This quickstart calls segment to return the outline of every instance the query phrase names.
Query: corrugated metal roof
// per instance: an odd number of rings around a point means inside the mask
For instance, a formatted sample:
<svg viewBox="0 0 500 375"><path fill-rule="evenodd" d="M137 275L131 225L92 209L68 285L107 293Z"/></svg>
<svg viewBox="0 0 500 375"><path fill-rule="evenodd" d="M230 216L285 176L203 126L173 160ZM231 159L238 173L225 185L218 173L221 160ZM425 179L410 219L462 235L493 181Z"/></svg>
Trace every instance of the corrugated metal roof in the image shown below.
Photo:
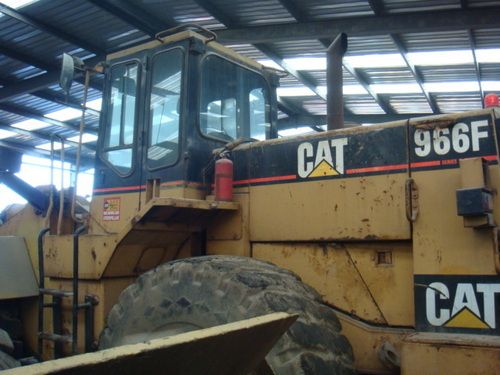
<svg viewBox="0 0 500 375"><path fill-rule="evenodd" d="M320 22L359 22L360 28L364 21L384 15L398 17L408 13L432 16L443 11L460 11L462 4L457 0L386 0L375 2L364 0L187 0L133 0L125 2L118 0L38 0L16 11L32 20L31 24L7 15L0 16L0 86L0 99L3 89L25 83L37 75L41 79L57 71L63 51L86 59L97 53L107 53L149 38L155 32L175 24L195 23L211 29L249 29L268 26L270 35L284 25L300 25L308 23L304 30L314 30ZM470 51L474 44L479 51L478 55L479 74L486 92L500 90L500 27L491 24L470 30L465 27L441 28L437 30L414 30L398 33L364 33L349 35L348 58L362 56L362 63L352 65L353 75L344 68L343 81L352 90L345 95L345 108L355 115L385 114L384 107L389 114L426 114L432 110L421 88L428 90L441 112L476 109L481 106L481 95L472 86L461 93L456 82L477 83L478 77L472 57L465 61L437 61L451 51ZM335 38L295 37L291 36L287 39L253 45L244 40L227 44L236 51L253 59L284 58L287 64L292 64L294 58L314 58L311 63L306 59L293 68L300 71L300 80L292 75L281 78L281 86L288 90L314 85L322 88L326 86L325 51L329 41ZM40 116L66 108L64 95L56 83L51 81L43 94L21 92L3 101L3 105L22 109ZM311 92L309 96L287 96L287 100L299 109L301 115L325 115L326 109L325 100ZM53 125L37 130L42 134L56 133L68 138L79 133L71 129ZM30 118L0 110L0 125L9 125ZM487 7L500 8L500 1L467 0L467 8L476 10ZM47 141L24 135L16 135L7 139L29 147ZM74 108L83 99L83 85L74 83L68 104ZM438 53L424 62L419 60L414 69L406 64L402 54L411 62L414 55L431 51ZM95 76L88 100L100 99L102 78ZM86 122L88 129L98 129L98 120L94 111L88 114ZM452 88L459 92L442 93L443 89L435 90L439 85ZM78 118L65 121L72 126L78 126ZM383 89L396 84L402 91ZM372 84L372 95L362 92ZM384 92L377 96L376 88ZM408 93L402 89L409 86Z"/></svg>

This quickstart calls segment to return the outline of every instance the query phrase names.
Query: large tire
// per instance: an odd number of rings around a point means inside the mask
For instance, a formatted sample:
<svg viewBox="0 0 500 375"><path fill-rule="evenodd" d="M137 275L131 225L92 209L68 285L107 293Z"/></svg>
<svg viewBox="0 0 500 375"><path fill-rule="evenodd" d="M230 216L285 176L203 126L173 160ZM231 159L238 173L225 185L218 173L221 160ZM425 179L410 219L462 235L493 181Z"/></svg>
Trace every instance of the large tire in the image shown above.
<svg viewBox="0 0 500 375"><path fill-rule="evenodd" d="M222 324L278 311L298 313L299 318L275 346L267 357L268 362L277 375L316 374L354 374L352 349L346 338L340 334L340 323L331 309L322 304L320 296L311 288L302 283L299 277L292 273L268 263L245 257L208 256L180 260L164 264L142 275L137 281L122 292L118 302L109 313L106 327L100 336L100 348L109 348Z"/></svg>
<svg viewBox="0 0 500 375"><path fill-rule="evenodd" d="M0 371L18 367L20 366L20 363L12 357L2 351L0 351Z"/></svg>

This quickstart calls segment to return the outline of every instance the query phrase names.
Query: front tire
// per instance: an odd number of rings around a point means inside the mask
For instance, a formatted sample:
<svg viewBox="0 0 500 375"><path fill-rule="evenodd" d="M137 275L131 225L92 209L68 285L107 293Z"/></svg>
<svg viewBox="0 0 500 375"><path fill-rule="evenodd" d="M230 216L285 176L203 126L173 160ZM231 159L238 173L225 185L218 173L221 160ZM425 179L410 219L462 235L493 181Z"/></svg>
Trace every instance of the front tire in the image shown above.
<svg viewBox="0 0 500 375"><path fill-rule="evenodd" d="M6 353L2 351L0 351L0 371L18 367L20 366L20 363L12 357Z"/></svg>
<svg viewBox="0 0 500 375"><path fill-rule="evenodd" d="M109 313L106 327L101 335L100 345L102 349L149 340L154 338L170 336L180 333L227 323L279 311L299 314L299 318L282 337L267 356L268 362L277 375L322 374L347 374L354 373L352 349L346 338L340 334L340 323L332 310L323 304L319 295L311 288L302 283L299 277L291 272L268 263L245 257L208 256L180 260L164 264L140 276L137 281L122 292L118 302Z"/></svg>

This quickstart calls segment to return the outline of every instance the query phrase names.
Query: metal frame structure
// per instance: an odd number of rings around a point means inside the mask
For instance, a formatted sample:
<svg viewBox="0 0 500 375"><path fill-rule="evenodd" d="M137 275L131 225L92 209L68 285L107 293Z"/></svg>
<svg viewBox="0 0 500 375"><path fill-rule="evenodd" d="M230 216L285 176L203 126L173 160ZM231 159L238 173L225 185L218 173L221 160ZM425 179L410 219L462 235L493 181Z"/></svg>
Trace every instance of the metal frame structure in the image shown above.
<svg viewBox="0 0 500 375"><path fill-rule="evenodd" d="M343 31L351 37L368 38L379 35L388 37L393 51L400 54L406 64L406 70L420 89L423 102L427 103L431 114L443 113L436 97L425 88L426 79L419 67L414 64L408 56L410 49L403 35L415 33L438 33L457 30L467 32L468 45L473 57L473 70L479 86L479 97L484 95L481 67L475 52L478 47L475 29L499 29L500 5L484 6L473 0L446 0L440 8L434 8L426 2L413 1L405 8L397 9L392 3L382 0L368 0L349 13L348 2L338 7L338 17L333 10L330 17L320 18L311 10L322 1L273 0L257 2L255 8L268 4L288 16L285 20L277 14L275 22L270 15L265 22L259 20L260 10L245 10L243 4L235 3L236 10L223 6L221 0L192 0L184 7L176 7L174 2L166 1L164 6L173 12L156 13L139 1L129 2L110 0L87 0L81 3L82 9L95 14L105 14L124 30L130 30L122 35L135 34L135 39L125 37L120 45L102 45L90 37L91 31L81 35L70 28L52 23L30 11L31 7L49 8L48 0L40 0L19 10L0 3L0 23L8 18L17 25L27 27L35 34L42 34L60 44L63 51L80 53L88 65L102 60L107 53L155 36L159 31L193 21L189 17L190 12L205 14L199 20L213 24L221 42L232 45L239 44L251 45L252 49L279 65L289 76L289 81L306 87L314 93L316 106L325 106L326 93L318 89L320 83L315 75L290 66L285 59L292 57L289 52L280 50L280 43L297 43L298 56L308 55L300 52L300 43L316 41L326 48L334 36ZM44 156L45 152L34 147L41 141L48 141L54 132L64 139L76 135L78 128L76 121L57 121L44 116L52 109L67 107L82 110L81 95L77 92L65 97L55 86L59 75L59 56L38 55L14 40L0 44L0 56L23 66L31 67L37 71L30 77L20 79L12 76L11 72L0 67L0 129L15 132L18 136L2 140L2 144L27 150ZM344 61L344 76L363 87L367 93L361 100L379 109L375 114L357 109L357 103L345 105L346 120L358 123L386 121L423 114L418 112L400 113L391 103L391 95L379 94L372 89L373 80L361 69L353 67ZM280 97L279 109L287 119L280 122L282 127L307 126L319 131L325 114L308 111L305 98L288 98ZM33 131L14 128L9 125L24 119L34 119L48 123L51 127ZM89 119L86 132L96 135L98 111L88 109ZM90 86L95 98L100 95L101 82L95 78ZM84 158L90 165L95 146L91 144L85 148ZM69 3L60 5L61 11L65 11L70 7ZM8 40L9 32L7 28L0 36ZM109 30L111 35L114 29L111 23ZM37 106L32 107L30 102L36 102ZM347 9L344 17L342 7Z"/></svg>

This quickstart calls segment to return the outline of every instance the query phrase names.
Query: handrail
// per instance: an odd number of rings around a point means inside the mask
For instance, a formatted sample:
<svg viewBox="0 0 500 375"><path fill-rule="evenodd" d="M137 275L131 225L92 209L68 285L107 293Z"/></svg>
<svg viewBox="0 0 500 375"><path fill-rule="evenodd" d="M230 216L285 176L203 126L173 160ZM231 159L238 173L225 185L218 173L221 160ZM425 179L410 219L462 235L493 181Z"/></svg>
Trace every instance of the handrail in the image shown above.
<svg viewBox="0 0 500 375"><path fill-rule="evenodd" d="M79 133L79 138L76 156L76 164L75 169L74 184L72 193L71 206L71 218L76 222L81 223L84 221L80 218L76 217L75 212L76 199L78 180L79 170L80 172L81 152L83 135L85 122L86 107L87 101L89 84L90 80L90 70L86 69L85 71L85 75L84 90L82 108L82 112L80 120Z"/></svg>

